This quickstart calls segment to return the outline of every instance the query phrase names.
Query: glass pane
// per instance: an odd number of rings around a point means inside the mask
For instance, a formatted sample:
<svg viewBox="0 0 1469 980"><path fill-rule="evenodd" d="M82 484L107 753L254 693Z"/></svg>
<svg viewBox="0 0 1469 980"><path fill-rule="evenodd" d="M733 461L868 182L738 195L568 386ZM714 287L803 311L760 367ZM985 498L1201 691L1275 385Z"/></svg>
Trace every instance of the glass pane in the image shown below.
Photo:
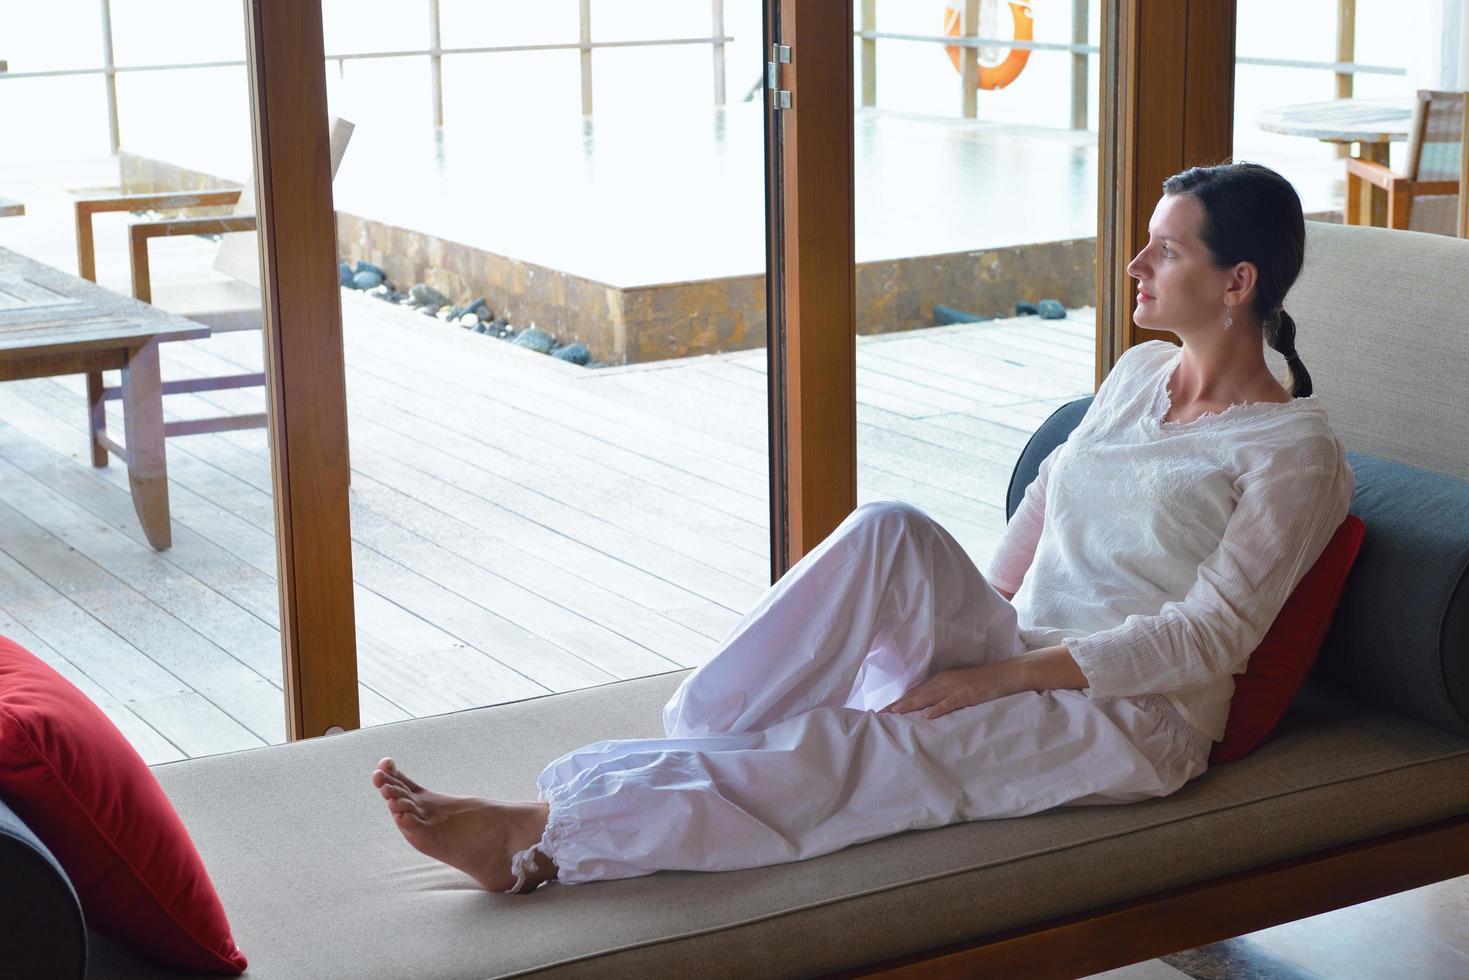
<svg viewBox="0 0 1469 980"><path fill-rule="evenodd" d="M239 63L222 67L131 71L116 76L117 153L112 152L99 4L36 5L22 29L45 25L16 50L0 51L12 70L0 75L0 109L8 135L0 150L0 350L0 561L0 630L50 664L100 706L150 764L285 741L274 512L265 420L258 250L252 231L222 236L221 218L244 223L253 212L253 146L240 5L228 2L158 4L112 0L112 43L119 62L139 67L214 60ZM80 278L76 205L144 193L158 195L90 218L95 284ZM87 74L29 79L15 75L47 43L67 51L40 61L75 64ZM162 229L165 221L196 220L145 242L148 273L136 293L129 245L134 229ZM39 305L50 311L44 332L18 329ZM210 207L183 206L176 193L214 193ZM93 410L89 371L104 391ZM38 357L42 338L53 353Z"/></svg>
<svg viewBox="0 0 1469 980"><path fill-rule="evenodd" d="M1091 5L1090 24L1072 25L1072 5L1015 5L984 2L978 26L977 85L966 100L959 48L929 41L885 37L856 41L856 209L858 502L892 498L917 505L949 531L980 569L985 569L1007 521L1006 492L1015 461L1033 432L1057 407L1094 391L1095 238L1097 219L1097 52L1007 49L1005 40L1098 45L1100 4ZM879 2L873 24L862 24L862 3L853 6L858 29L893 35L943 36L947 28L943 6ZM864 105L863 64L875 65L876 99ZM1084 83L1073 89L1073 69L1080 67Z"/></svg>
<svg viewBox="0 0 1469 980"><path fill-rule="evenodd" d="M556 44L577 44L579 40L578 0L540 0L532 4L517 0L439 0L442 44L445 48Z"/></svg>
<svg viewBox="0 0 1469 980"><path fill-rule="evenodd" d="M335 188L350 428L359 677L374 696L408 714L421 716L665 672L700 664L768 587L770 562L765 360L762 103L714 104L711 45L599 49L592 60L593 116L583 117L577 3L513 6L440 0L445 48L524 43L572 45L564 50L443 55L443 133L432 133L433 89L353 91L353 74L383 66L432 78L428 57L353 62L330 93L331 109L356 123ZM594 3L595 38L668 36L634 4ZM758 74L760 7L727 3L750 62L735 78L744 87ZM711 30L705 3L699 29Z"/></svg>

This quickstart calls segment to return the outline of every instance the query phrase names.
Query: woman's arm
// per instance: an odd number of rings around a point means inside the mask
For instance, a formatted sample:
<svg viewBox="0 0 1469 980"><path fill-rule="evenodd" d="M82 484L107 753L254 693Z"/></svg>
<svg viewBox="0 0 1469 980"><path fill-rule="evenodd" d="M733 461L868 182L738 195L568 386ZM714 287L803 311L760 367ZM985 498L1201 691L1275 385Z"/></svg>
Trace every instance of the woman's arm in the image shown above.
<svg viewBox="0 0 1469 980"><path fill-rule="evenodd" d="M1064 446L1064 442L1055 447L1040 464L1036 477L1027 488L1023 498L1007 525L992 557L985 578L995 590L1009 600L1013 598L1034 558L1035 551L1043 528L1047 486L1054 461Z"/></svg>

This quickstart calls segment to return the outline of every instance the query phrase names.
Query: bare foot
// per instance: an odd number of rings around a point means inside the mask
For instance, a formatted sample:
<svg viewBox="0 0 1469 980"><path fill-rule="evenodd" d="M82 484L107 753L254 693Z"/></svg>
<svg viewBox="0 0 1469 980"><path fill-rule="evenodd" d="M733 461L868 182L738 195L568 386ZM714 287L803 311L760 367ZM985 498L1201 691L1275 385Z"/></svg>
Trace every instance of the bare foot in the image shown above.
<svg viewBox="0 0 1469 980"><path fill-rule="evenodd" d="M372 775L372 782L387 802L390 814L405 839L420 852L466 873L486 890L501 892L517 890L510 862L514 853L533 846L541 841L550 805L541 802L509 803L480 798L454 796L427 790L398 769L392 758L383 758ZM518 891L527 892L557 875L555 865L536 851L538 868Z"/></svg>

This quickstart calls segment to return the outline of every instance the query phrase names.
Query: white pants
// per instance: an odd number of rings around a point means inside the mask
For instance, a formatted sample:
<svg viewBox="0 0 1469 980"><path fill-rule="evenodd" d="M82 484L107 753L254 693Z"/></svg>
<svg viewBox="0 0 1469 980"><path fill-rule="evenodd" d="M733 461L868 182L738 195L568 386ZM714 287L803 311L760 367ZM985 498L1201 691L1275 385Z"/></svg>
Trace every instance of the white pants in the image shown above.
<svg viewBox="0 0 1469 980"><path fill-rule="evenodd" d="M541 798L551 805L541 844L514 856L517 875L534 863L536 849L556 863L563 884L637 876L663 869L717 871L801 860L902 831L980 819L1014 817L1062 805L1121 803L1168 795L1205 770L1210 741L1185 723L1162 695L1093 701L1076 689L1018 693L925 720L921 712L877 715L876 711L936 672L1004 660L1024 652L1013 606L994 590L950 534L916 506L885 500L861 506L768 590L707 663L686 677L662 712L666 738L598 741L550 762L537 779Z"/></svg>

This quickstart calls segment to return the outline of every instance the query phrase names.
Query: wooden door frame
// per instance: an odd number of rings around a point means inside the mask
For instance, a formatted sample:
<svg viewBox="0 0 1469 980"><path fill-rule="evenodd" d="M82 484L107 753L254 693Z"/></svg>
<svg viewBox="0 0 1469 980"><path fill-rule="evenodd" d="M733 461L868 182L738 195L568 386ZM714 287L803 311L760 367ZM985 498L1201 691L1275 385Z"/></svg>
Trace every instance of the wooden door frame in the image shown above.
<svg viewBox="0 0 1469 980"><path fill-rule="evenodd" d="M270 451L274 496L287 738L293 740L360 727L349 512L345 377L327 109L321 0L274 3L246 0L247 56L254 140Z"/></svg>
<svg viewBox="0 0 1469 980"><path fill-rule="evenodd" d="M765 0L765 49L767 59L776 40L791 48L791 62L778 66L779 89L791 92L791 108L777 109L766 89L767 175L767 300L772 549L772 582L825 538L856 506L856 379L853 66L853 12L851 0Z"/></svg>
<svg viewBox="0 0 1469 980"><path fill-rule="evenodd" d="M1136 291L1125 265L1146 244L1148 223L1166 178L1191 166L1229 162L1232 152L1236 0L1107 0L1103 6L1100 85L1101 92L1097 258L1097 348L1096 381L1098 386L1125 349L1151 339L1174 339L1171 333L1141 329L1132 322Z"/></svg>

